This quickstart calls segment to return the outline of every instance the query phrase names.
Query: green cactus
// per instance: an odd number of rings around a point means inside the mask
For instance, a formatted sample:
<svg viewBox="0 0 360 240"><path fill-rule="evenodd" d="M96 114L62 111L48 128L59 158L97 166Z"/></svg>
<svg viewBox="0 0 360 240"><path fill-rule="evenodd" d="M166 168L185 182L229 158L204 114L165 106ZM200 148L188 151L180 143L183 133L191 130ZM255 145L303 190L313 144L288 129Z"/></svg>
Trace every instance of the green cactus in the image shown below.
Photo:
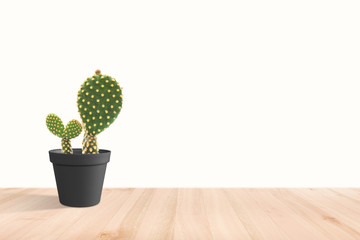
<svg viewBox="0 0 360 240"><path fill-rule="evenodd" d="M61 119L55 114L52 113L47 115L46 119L46 123L47 127L50 131L50 132L59 137L62 138L61 142L62 152L66 154L72 154L73 152L71 145L71 139L77 137L82 131L82 127L79 121L75 120L75 119L68 122L68 123L65 128L64 125Z"/></svg>
<svg viewBox="0 0 360 240"><path fill-rule="evenodd" d="M94 154L98 153L97 139L96 135L89 134L86 130L84 134L83 142L82 144L84 153L90 153Z"/></svg>
<svg viewBox="0 0 360 240"><path fill-rule="evenodd" d="M122 89L117 81L113 78L107 75L102 75L98 69L93 76L84 81L78 93L77 105L80 116L84 125L85 132L83 142L83 154L94 154L98 153L98 149L96 136L110 126L116 119L122 107Z"/></svg>

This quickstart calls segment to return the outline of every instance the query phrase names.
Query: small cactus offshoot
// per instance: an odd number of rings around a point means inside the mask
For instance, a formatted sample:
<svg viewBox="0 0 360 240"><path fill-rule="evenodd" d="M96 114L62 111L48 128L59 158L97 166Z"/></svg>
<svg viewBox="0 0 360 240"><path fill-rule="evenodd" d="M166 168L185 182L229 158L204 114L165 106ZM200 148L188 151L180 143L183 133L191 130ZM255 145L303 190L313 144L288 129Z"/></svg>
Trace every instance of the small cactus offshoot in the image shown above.
<svg viewBox="0 0 360 240"><path fill-rule="evenodd" d="M116 119L122 107L122 89L116 80L110 76L106 75L102 75L100 70L96 70L95 75L86 79L79 89L77 99L78 110L83 123L85 132L83 142L83 148L82 150L83 154L94 154L98 153L98 149L96 135L100 133L110 126Z"/></svg>
<svg viewBox="0 0 360 240"><path fill-rule="evenodd" d="M52 113L47 115L46 119L46 123L47 127L50 131L50 132L59 137L62 138L61 141L62 152L66 154L72 154L73 152L71 145L71 139L76 137L79 136L82 131L82 127L79 121L78 121L74 119L68 122L65 128L64 125L61 119L55 114Z"/></svg>

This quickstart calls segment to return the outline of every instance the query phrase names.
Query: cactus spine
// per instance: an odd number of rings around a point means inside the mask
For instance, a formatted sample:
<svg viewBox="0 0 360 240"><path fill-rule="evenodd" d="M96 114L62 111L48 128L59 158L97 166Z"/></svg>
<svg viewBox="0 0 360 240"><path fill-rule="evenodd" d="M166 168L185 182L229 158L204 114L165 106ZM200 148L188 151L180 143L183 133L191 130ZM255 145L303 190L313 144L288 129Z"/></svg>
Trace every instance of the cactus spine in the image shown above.
<svg viewBox="0 0 360 240"><path fill-rule="evenodd" d="M75 119L68 122L68 123L65 128L64 125L61 119L55 114L52 113L47 115L46 119L46 123L47 127L50 131L50 132L59 137L62 138L61 141L62 152L66 154L72 154L73 152L71 145L71 139L76 137L81 133L82 129L82 127L79 121L75 120Z"/></svg>
<svg viewBox="0 0 360 240"><path fill-rule="evenodd" d="M122 89L116 80L110 76L106 75L102 75L100 70L97 70L93 76L84 81L78 92L78 98L77 100L78 110L83 123L85 132L83 142L83 154L94 154L98 153L97 139L96 136L110 126L116 119L122 107Z"/></svg>

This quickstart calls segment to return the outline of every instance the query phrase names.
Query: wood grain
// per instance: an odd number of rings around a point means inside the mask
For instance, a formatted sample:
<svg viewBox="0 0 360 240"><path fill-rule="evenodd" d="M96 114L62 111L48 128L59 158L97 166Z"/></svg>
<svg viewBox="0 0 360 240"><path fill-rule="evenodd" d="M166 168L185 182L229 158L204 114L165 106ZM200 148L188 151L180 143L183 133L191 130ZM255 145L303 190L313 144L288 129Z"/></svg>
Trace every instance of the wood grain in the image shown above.
<svg viewBox="0 0 360 240"><path fill-rule="evenodd" d="M312 189L257 188L221 189L104 189L101 203L95 207L83 208L74 208L62 206L58 201L56 189L23 189L9 188L0 190L0 239L13 240L51 239L122 240L132 239L145 240L200 240L230 240L234 239L249 240L360 240L360 189L326 189L322 188Z"/></svg>

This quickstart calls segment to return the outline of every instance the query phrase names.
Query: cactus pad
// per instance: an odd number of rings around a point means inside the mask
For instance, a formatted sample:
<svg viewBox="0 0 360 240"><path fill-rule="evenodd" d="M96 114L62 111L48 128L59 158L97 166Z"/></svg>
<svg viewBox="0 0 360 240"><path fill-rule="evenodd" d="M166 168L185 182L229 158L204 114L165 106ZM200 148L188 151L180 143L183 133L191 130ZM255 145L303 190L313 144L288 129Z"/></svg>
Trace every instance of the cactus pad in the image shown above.
<svg viewBox="0 0 360 240"><path fill-rule="evenodd" d="M78 103L78 109L86 131L93 136L99 134L112 124L120 112L122 105L122 90L118 82L113 78L107 75L102 75L98 69L95 75L89 78L82 84L78 94L77 105Z"/></svg>
<svg viewBox="0 0 360 240"><path fill-rule="evenodd" d="M66 126L64 133L64 138L71 139L77 137L82 131L82 127L80 122L74 119L74 120L69 121Z"/></svg>
<svg viewBox="0 0 360 240"><path fill-rule="evenodd" d="M97 154L99 151L97 143L97 139L96 135L94 135L90 134L85 131L85 135L84 136L82 149L83 149L82 153L85 154Z"/></svg>
<svg viewBox="0 0 360 240"><path fill-rule="evenodd" d="M50 113L52 114L48 114L46 118L46 125L50 132L59 137L63 137L64 127L64 125L61 119L56 114Z"/></svg>

